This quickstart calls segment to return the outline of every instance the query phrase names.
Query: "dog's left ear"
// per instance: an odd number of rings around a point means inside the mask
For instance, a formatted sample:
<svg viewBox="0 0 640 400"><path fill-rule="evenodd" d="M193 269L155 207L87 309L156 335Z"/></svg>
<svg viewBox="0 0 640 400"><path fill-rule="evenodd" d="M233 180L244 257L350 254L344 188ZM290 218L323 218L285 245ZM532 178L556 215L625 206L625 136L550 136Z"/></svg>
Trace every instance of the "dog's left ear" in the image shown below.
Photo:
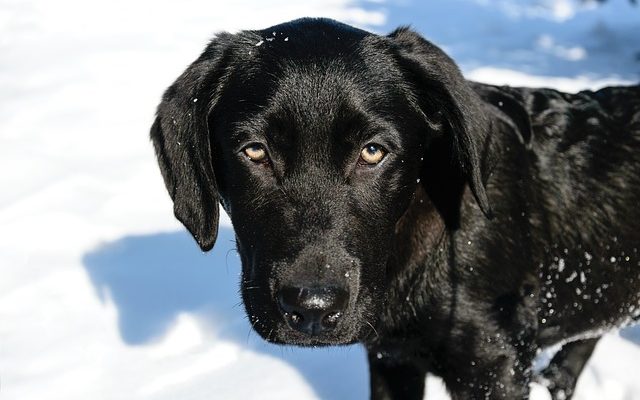
<svg viewBox="0 0 640 400"><path fill-rule="evenodd" d="M221 90L228 50L229 34L221 34L209 44L200 57L188 67L178 79L167 89L157 110L157 116L152 126L150 134L156 153L159 165L168 191L174 203L174 215L188 229L203 251L209 251L213 246L217 236L219 213L218 205L219 195L213 168L212 152L208 124L208 117Z"/></svg>
<svg viewBox="0 0 640 400"><path fill-rule="evenodd" d="M492 211L488 201L484 184L484 175L481 150L489 132L489 122L482 108L482 101L467 82L454 62L439 48L407 28L400 28L389 35L395 44L394 49L398 63L407 77L415 94L417 105L431 126L440 125L451 144L453 153L464 177L467 181L481 210L487 218L492 218Z"/></svg>

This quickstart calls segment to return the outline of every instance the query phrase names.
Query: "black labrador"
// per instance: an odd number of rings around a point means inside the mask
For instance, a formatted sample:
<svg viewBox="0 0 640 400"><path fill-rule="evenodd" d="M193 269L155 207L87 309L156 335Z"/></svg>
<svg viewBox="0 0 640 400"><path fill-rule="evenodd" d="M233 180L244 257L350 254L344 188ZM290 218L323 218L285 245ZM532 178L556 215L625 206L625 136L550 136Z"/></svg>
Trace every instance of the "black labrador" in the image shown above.
<svg viewBox="0 0 640 400"><path fill-rule="evenodd" d="M545 380L556 399L568 398L601 333L640 317L640 87L613 87L571 95L553 90L490 86L465 80L452 60L434 45L406 27L382 37L328 19L302 19L261 30L218 35L165 93L150 133L176 215L206 252L216 241L219 201L232 219L243 267L242 296L251 325L263 338L274 343L316 346L363 342L369 355L373 399L422 399L426 372L442 376L453 399L527 399L531 380ZM539 378L532 376L532 361L538 350L558 343L565 344Z"/></svg>

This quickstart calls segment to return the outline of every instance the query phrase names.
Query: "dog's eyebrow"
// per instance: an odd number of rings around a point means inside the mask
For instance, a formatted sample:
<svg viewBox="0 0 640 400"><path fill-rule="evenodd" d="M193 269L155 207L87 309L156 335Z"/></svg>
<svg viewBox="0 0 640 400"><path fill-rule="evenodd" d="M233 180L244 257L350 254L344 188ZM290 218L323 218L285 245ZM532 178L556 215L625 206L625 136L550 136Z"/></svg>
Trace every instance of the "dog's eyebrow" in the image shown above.
<svg viewBox="0 0 640 400"><path fill-rule="evenodd" d="M261 113L251 113L232 124L229 134L233 142L239 143L244 141L253 139L258 140L263 138L268 139L268 131L266 128L268 125L267 121L262 117Z"/></svg>
<svg viewBox="0 0 640 400"><path fill-rule="evenodd" d="M346 131L336 132L336 134L347 134L351 142L355 145L363 145L370 141L377 141L384 145L389 151L397 151L401 146L401 136L394 124L387 120L370 113L352 121L350 127L346 128Z"/></svg>

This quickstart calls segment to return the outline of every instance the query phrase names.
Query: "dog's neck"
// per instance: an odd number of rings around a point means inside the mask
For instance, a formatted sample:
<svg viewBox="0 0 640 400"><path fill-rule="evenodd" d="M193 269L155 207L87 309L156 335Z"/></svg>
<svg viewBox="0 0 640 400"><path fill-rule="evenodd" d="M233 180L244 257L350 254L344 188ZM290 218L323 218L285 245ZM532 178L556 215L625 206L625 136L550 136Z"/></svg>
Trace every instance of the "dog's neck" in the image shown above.
<svg viewBox="0 0 640 400"><path fill-rule="evenodd" d="M394 250L387 269L388 283L386 294L388 304L403 304L405 309L389 311L385 309L379 322L381 329L391 331L405 327L418 315L425 315L424 305L427 297L433 294L439 296L436 289L431 286L436 282L441 280L439 276L448 274L448 258L451 236L444 219L431 200L421 185L419 184L410 205L397 224L394 240Z"/></svg>
<svg viewBox="0 0 640 400"><path fill-rule="evenodd" d="M406 211L396 225L394 250L394 260L390 263L388 272L392 277L400 273L409 266L422 264L432 255L434 251L442 242L446 235L446 226L444 218L438 211L434 204L425 191L422 185L418 185L411 202Z"/></svg>

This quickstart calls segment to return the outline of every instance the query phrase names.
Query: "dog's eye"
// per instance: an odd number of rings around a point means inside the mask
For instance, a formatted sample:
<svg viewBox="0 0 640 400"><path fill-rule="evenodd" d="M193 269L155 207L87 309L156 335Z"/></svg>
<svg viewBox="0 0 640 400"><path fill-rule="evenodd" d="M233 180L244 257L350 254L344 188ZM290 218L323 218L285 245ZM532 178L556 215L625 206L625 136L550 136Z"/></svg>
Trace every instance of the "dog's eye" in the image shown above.
<svg viewBox="0 0 640 400"><path fill-rule="evenodd" d="M367 144L361 151L359 162L360 164L369 165L374 165L379 163L385 157L386 153L383 147L379 145L374 143Z"/></svg>
<svg viewBox="0 0 640 400"><path fill-rule="evenodd" d="M248 158L252 161L258 163L263 163L268 161L268 158L266 150L262 144L256 143L252 143L244 148L243 151Z"/></svg>

